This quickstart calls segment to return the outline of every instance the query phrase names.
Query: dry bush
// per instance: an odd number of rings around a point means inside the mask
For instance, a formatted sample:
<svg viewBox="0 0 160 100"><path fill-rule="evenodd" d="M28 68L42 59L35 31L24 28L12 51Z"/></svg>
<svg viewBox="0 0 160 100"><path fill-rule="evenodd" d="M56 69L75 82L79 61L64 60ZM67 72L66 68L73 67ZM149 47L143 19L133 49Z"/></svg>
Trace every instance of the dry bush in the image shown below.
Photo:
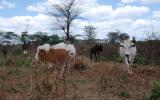
<svg viewBox="0 0 160 100"><path fill-rule="evenodd" d="M151 41L139 42L137 44L138 54L144 58L145 65L146 64L153 64L160 65L160 41L156 40L152 41L154 40L149 40Z"/></svg>
<svg viewBox="0 0 160 100"><path fill-rule="evenodd" d="M158 69L156 68L148 67L136 68L133 69L133 72L135 72L135 75L128 75L123 69L122 71L122 67L116 65L112 67L110 66L106 66L105 70L102 73L101 71L101 76L98 83L99 87L99 94L102 99L106 98L109 100L127 100L145 100L148 95L149 92L151 87L152 87L154 81L160 78L159 76L160 72L154 69Z"/></svg>
<svg viewBox="0 0 160 100"><path fill-rule="evenodd" d="M123 71L122 70L117 68L117 67L110 68L108 67L102 74L100 79L98 83L99 85L99 91L100 95L104 95L105 97L112 98L112 99L116 97L117 95L120 98L128 98L129 96L129 94L127 88L127 84L129 80L129 76Z"/></svg>
<svg viewBox="0 0 160 100"><path fill-rule="evenodd" d="M39 69L36 69L35 68L34 73L31 77L30 93L29 94L28 99L35 100L65 100L63 99L68 100L75 100L76 97L77 99L77 92L76 94L77 89L77 85L71 81L66 79L67 78L61 79L59 78L59 74L56 73L59 73L59 70L54 70L54 72L53 72L46 70L44 72L44 68L41 67L43 66L39 66L38 65Z"/></svg>
<svg viewBox="0 0 160 100"><path fill-rule="evenodd" d="M89 67L88 63L86 62L83 56L80 58L80 57L76 59L76 61L74 65L74 70L81 71L88 69Z"/></svg>

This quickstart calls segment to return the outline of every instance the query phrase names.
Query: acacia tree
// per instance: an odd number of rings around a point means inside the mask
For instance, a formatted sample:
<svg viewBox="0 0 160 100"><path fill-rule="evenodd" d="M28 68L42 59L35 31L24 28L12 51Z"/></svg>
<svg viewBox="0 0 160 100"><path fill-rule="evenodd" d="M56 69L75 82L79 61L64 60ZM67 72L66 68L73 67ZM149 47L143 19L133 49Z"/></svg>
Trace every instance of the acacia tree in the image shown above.
<svg viewBox="0 0 160 100"><path fill-rule="evenodd" d="M122 41L128 39L129 39L129 35L126 33L121 33L121 35L120 33L118 37L120 41L121 39Z"/></svg>
<svg viewBox="0 0 160 100"><path fill-rule="evenodd" d="M110 32L107 34L109 42L112 43L116 43L116 42L119 38L119 32Z"/></svg>
<svg viewBox="0 0 160 100"><path fill-rule="evenodd" d="M56 10L52 12L51 11L51 16L52 16L56 19L56 23L59 29L61 29L65 34L68 40L70 40L70 28L72 23L80 14L80 10L76 7L75 0L63 0L65 1L59 4L53 5L51 6Z"/></svg>
<svg viewBox="0 0 160 100"><path fill-rule="evenodd" d="M22 32L21 36L21 40L26 42L27 41L29 37L28 32Z"/></svg>
<svg viewBox="0 0 160 100"><path fill-rule="evenodd" d="M126 33L120 33L119 31L117 32L110 32L107 34L109 42L111 43L115 43L119 40L121 40L122 41L130 38L128 34Z"/></svg>
<svg viewBox="0 0 160 100"><path fill-rule="evenodd" d="M88 42L93 42L95 38L96 34L95 30L97 29L93 26L91 25L87 25L89 26L85 26L84 30L86 33L86 37Z"/></svg>

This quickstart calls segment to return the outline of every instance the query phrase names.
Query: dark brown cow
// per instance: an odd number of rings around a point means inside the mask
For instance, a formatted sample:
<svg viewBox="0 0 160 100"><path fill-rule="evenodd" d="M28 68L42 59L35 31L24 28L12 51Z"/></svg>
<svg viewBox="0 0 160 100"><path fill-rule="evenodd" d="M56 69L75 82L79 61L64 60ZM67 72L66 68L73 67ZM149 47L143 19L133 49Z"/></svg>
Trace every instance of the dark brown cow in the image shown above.
<svg viewBox="0 0 160 100"><path fill-rule="evenodd" d="M28 42L27 44L25 40L22 45L23 53L25 55L29 54L28 53L28 49L29 47Z"/></svg>

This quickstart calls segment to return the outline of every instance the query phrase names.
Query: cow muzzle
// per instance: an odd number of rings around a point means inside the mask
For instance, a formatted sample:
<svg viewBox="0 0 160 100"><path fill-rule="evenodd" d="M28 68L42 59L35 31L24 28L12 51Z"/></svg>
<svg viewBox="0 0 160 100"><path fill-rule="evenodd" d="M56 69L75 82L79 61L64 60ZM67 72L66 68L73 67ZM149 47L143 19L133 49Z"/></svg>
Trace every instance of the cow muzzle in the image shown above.
<svg viewBox="0 0 160 100"><path fill-rule="evenodd" d="M126 56L128 59L129 55L130 54L125 54L125 58Z"/></svg>
<svg viewBox="0 0 160 100"><path fill-rule="evenodd" d="M130 56L129 54L125 54L125 56L127 60L128 63L130 64L131 63Z"/></svg>

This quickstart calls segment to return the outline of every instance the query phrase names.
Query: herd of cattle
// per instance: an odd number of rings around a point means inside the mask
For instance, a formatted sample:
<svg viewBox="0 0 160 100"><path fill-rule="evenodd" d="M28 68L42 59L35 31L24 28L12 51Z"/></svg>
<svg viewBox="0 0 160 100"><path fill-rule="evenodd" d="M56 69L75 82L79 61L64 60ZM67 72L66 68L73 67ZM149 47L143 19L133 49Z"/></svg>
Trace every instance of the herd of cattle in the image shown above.
<svg viewBox="0 0 160 100"><path fill-rule="evenodd" d="M46 44L38 46L37 49L35 56L35 60L34 60L37 64L41 64L49 66L47 67L50 68L54 68L55 65L59 65L63 68L61 68L60 78L62 78L65 70L68 69L70 70L72 65L74 65L76 58L76 50L73 44L61 42L55 45ZM135 56L137 52L136 48L135 41L127 39L128 40L120 41L119 42L120 46L119 49L119 53L125 65L125 68L128 74L133 74L131 67L133 63L134 59ZM100 56L99 51L100 53L103 49L103 46L101 45L95 45L95 47L91 48L90 51L90 57L91 61L94 55L96 59L98 54L99 58ZM22 45L22 48L24 48L24 54L26 54L27 53L25 45ZM4 49L2 49L2 53L6 53Z"/></svg>
<svg viewBox="0 0 160 100"><path fill-rule="evenodd" d="M55 45L50 46L49 44L45 44L37 47L37 51L35 56L35 60L43 64L47 64L49 67L53 67L55 65L53 64L58 64L62 65L62 67L60 77L61 79L63 76L63 74L66 68L68 67L70 69L72 64L74 64L76 55L76 50L73 44L67 44L63 42ZM134 59L135 56L137 51L136 49L135 42L132 41L127 39L128 40L120 41L119 42L120 44L119 53L123 60L125 65L125 68L128 73L129 74L133 74L131 67L133 63ZM96 55L100 56L99 52L103 50L103 46L101 45L95 45L95 47L90 49L90 57L92 61L92 57L93 53L96 59L97 58Z"/></svg>

